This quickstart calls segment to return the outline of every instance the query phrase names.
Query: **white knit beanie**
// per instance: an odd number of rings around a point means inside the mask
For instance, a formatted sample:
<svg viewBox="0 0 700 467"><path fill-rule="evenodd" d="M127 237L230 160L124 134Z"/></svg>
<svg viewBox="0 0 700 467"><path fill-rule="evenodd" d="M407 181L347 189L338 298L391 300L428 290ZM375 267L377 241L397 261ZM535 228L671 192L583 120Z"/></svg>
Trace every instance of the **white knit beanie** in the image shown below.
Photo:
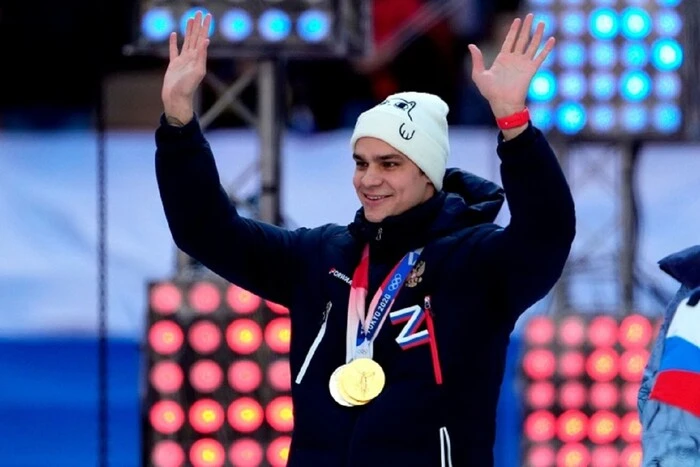
<svg viewBox="0 0 700 467"><path fill-rule="evenodd" d="M362 137L372 137L382 140L407 156L425 173L437 190L441 190L447 161L450 152L449 145L447 115L450 107L439 97L432 94L417 92L403 92L388 96L384 101L361 114L358 118L351 139L351 146L353 150L358 139Z"/></svg>

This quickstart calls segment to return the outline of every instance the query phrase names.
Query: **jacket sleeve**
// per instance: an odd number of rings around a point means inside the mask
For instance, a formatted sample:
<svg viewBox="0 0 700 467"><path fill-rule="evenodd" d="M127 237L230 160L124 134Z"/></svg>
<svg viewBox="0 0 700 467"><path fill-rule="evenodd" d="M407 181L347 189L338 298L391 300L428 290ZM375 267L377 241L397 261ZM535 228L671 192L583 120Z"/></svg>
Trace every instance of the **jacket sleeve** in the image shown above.
<svg viewBox="0 0 700 467"><path fill-rule="evenodd" d="M572 194L554 152L542 133L530 124L522 134L512 140L504 141L501 134L497 151L501 161L501 176L511 215L509 224L485 237L477 248L477 253L481 258L479 264L490 279L496 294L514 319L549 292L561 275L575 236L575 210Z"/></svg>
<svg viewBox="0 0 700 467"><path fill-rule="evenodd" d="M284 305L288 304L300 266L300 260L297 246L303 230L291 231L240 216L221 184L212 151L196 118L181 128L168 125L161 116L161 125L156 131L155 168L159 191L166 219L175 244L183 251L223 278L259 296Z"/></svg>

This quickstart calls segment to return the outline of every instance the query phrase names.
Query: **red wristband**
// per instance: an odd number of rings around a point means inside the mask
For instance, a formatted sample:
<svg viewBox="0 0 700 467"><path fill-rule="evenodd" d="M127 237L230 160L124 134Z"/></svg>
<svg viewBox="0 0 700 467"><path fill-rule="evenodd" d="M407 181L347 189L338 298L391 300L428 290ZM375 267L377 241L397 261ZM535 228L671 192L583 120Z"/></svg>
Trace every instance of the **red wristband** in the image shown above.
<svg viewBox="0 0 700 467"><path fill-rule="evenodd" d="M529 122L530 118L529 110L526 106L523 110L512 115L496 119L498 127L502 130L507 130L525 125Z"/></svg>

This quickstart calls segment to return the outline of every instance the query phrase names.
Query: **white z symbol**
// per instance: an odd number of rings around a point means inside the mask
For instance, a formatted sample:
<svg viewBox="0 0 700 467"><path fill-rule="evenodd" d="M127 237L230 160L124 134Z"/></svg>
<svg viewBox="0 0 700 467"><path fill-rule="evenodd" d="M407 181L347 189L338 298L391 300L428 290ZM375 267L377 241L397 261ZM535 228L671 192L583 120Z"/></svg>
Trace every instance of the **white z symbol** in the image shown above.
<svg viewBox="0 0 700 467"><path fill-rule="evenodd" d="M422 308L418 305L391 312L389 316L392 324L406 323L396 339L397 343L405 350L409 348L429 342L430 337L428 330L417 331L425 319L425 314Z"/></svg>

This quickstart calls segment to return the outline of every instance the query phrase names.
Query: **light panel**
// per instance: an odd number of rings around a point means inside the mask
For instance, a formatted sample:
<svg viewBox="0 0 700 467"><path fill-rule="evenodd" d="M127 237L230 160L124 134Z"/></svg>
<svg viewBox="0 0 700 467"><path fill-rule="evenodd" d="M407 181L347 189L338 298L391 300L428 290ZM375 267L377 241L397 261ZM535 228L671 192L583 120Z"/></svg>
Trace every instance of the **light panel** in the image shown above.
<svg viewBox="0 0 700 467"><path fill-rule="evenodd" d="M548 58L532 81L528 96L534 123L547 132L563 135L570 138L600 140L641 139L677 139L684 129L686 103L684 99L684 80L683 67L690 51L684 40L684 22L682 10L688 0L529 0L529 7L535 14L535 21L545 21L545 34L555 36L558 42L552 57Z"/></svg>

